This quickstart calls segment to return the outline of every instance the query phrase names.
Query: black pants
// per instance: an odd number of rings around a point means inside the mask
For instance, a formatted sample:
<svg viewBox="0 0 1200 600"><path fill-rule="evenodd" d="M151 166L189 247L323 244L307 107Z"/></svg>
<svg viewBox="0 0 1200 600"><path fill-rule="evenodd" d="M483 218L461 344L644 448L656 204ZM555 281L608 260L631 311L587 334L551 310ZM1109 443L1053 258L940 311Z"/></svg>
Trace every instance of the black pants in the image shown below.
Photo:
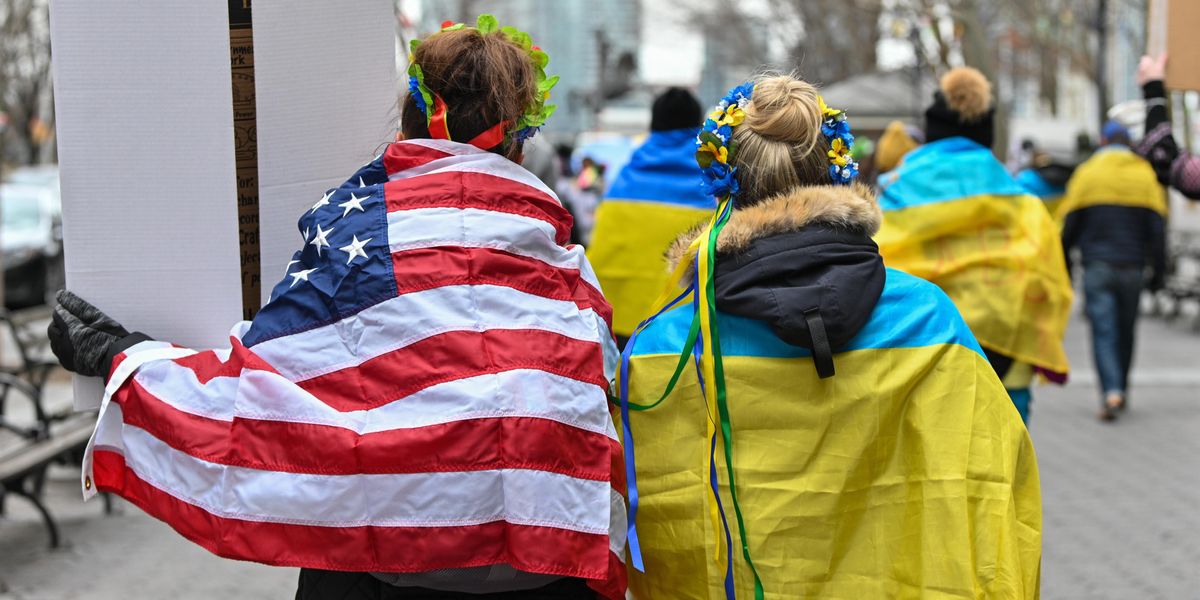
<svg viewBox="0 0 1200 600"><path fill-rule="evenodd" d="M538 589L480 595L441 591L418 588L393 586L376 578L368 573L344 572L313 569L301 569L295 600L525 600L593 600L596 596L582 579L565 578Z"/></svg>

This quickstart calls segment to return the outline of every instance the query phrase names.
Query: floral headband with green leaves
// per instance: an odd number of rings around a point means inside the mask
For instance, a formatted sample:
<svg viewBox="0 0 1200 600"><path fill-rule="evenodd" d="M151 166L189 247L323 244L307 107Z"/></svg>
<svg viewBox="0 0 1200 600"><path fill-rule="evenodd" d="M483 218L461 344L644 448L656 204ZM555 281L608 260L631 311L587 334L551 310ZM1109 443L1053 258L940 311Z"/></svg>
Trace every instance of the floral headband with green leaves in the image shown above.
<svg viewBox="0 0 1200 600"><path fill-rule="evenodd" d="M506 38L526 51L534 67L537 90L535 97L522 116L514 122L506 120L496 124L467 143L488 150L500 144L510 135L518 142L532 138L555 111L556 105L545 102L550 98L550 91L559 81L559 76L547 77L545 71L549 58L548 54L537 46L533 45L531 37L526 33L510 26L500 27L496 18L488 13L478 16L475 28L480 34L502 33ZM428 130L433 138L450 140L447 106L440 96L426 86L421 66L415 61L415 53L423 40L415 39L410 42L409 65L409 91L422 113L426 116ZM441 32L453 31L466 28L466 24L447 21L442 24Z"/></svg>

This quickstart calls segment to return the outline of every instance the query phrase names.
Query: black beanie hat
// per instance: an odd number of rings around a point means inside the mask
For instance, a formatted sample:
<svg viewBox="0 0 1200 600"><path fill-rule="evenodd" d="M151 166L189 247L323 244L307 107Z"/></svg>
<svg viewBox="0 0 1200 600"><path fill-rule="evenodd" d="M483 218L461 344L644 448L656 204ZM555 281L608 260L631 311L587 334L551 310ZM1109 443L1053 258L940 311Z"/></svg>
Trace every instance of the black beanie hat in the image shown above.
<svg viewBox="0 0 1200 600"><path fill-rule="evenodd" d="M994 139L994 116L995 110L990 97L991 92L990 85L981 73L969 67L959 67L950 71L941 79L940 88L934 95L934 102L925 112L925 123L926 141L930 142L954 136L966 137L986 147L992 147Z"/></svg>
<svg viewBox="0 0 1200 600"><path fill-rule="evenodd" d="M684 88L672 87L667 90L656 98L652 107L652 116L650 128L653 131L660 131L689 128L697 128L702 124L703 120L700 104L694 95Z"/></svg>

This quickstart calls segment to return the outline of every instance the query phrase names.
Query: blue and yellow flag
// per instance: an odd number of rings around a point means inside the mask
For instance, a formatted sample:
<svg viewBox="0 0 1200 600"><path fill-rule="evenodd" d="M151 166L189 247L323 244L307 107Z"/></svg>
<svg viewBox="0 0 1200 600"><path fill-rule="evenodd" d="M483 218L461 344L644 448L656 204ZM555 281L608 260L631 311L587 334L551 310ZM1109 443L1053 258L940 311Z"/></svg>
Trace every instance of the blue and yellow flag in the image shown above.
<svg viewBox="0 0 1200 600"><path fill-rule="evenodd" d="M1065 186L1051 184L1034 168L1024 168L1016 174L1015 179L1026 191L1042 200L1047 210L1051 215L1055 214L1058 207L1066 190Z"/></svg>
<svg viewBox="0 0 1200 600"><path fill-rule="evenodd" d="M1060 221L1073 211L1099 205L1111 205L1144 208L1155 211L1166 218L1168 211L1165 188L1160 184L1150 163L1126 147L1118 145L1110 145L1102 148L1076 169L1068 184L1066 192L1056 214Z"/></svg>
<svg viewBox="0 0 1200 600"><path fill-rule="evenodd" d="M629 336L641 320L648 315L652 302L665 287L668 279L668 266L664 256L671 243L682 233L711 217L717 201L702 192L700 172L696 164L696 128L652 132L645 144L638 148L612 185L606 198L597 209L595 226L587 253L606 297L613 306L613 330L616 335Z"/></svg>
<svg viewBox="0 0 1200 600"><path fill-rule="evenodd" d="M886 264L937 284L952 298L981 345L1018 361L1057 373L1069 372L1063 341L1072 301L1072 291L1056 225L1040 200L1028 194L1008 173L987 148L965 138L955 137L929 143L911 152L900 167L881 180L880 205L884 212L884 224L875 238Z"/></svg>
<svg viewBox="0 0 1200 600"><path fill-rule="evenodd" d="M930 283L889 268L881 297L866 325L836 356L838 375L821 380L808 350L785 343L762 321L717 312L721 357L729 401L721 422L733 425L722 433L737 450L728 469L714 467L730 459L725 444L714 442L712 407L699 377L684 376L655 408L631 414L625 447L636 447L637 526L646 574L630 571L630 589L636 597L711 600L736 597L753 598L759 577L767 600L809 598L983 598L1021 600L1037 598L1040 572L1041 514L1037 465L1029 435L967 326L947 296ZM693 307L685 305L662 314L641 332L630 356L629 404L652 405L671 380L693 323ZM741 503L737 518L712 519L710 480L716 479L721 507ZM726 582L726 563L732 553L735 578ZM731 549L745 536L745 552ZM735 496L728 477L737 472Z"/></svg>

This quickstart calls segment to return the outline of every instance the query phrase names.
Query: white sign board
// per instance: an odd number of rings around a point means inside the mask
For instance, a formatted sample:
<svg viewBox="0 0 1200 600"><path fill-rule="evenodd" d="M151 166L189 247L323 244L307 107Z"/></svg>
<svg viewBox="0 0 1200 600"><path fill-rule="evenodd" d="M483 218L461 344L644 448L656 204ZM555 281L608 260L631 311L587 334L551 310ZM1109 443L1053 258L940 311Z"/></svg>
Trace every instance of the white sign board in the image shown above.
<svg viewBox="0 0 1200 600"><path fill-rule="evenodd" d="M67 286L128 327L159 339L194 348L228 347L228 331L242 316L241 272L237 212L228 7L226 3L177 0L135 3L124 0L52 0L51 21ZM260 186L260 241L264 299L301 241L294 226L302 211L367 160L389 139L396 101L394 18L389 0L344 3L255 0L253 8ZM95 408L100 398L100 385L76 383L76 408Z"/></svg>

